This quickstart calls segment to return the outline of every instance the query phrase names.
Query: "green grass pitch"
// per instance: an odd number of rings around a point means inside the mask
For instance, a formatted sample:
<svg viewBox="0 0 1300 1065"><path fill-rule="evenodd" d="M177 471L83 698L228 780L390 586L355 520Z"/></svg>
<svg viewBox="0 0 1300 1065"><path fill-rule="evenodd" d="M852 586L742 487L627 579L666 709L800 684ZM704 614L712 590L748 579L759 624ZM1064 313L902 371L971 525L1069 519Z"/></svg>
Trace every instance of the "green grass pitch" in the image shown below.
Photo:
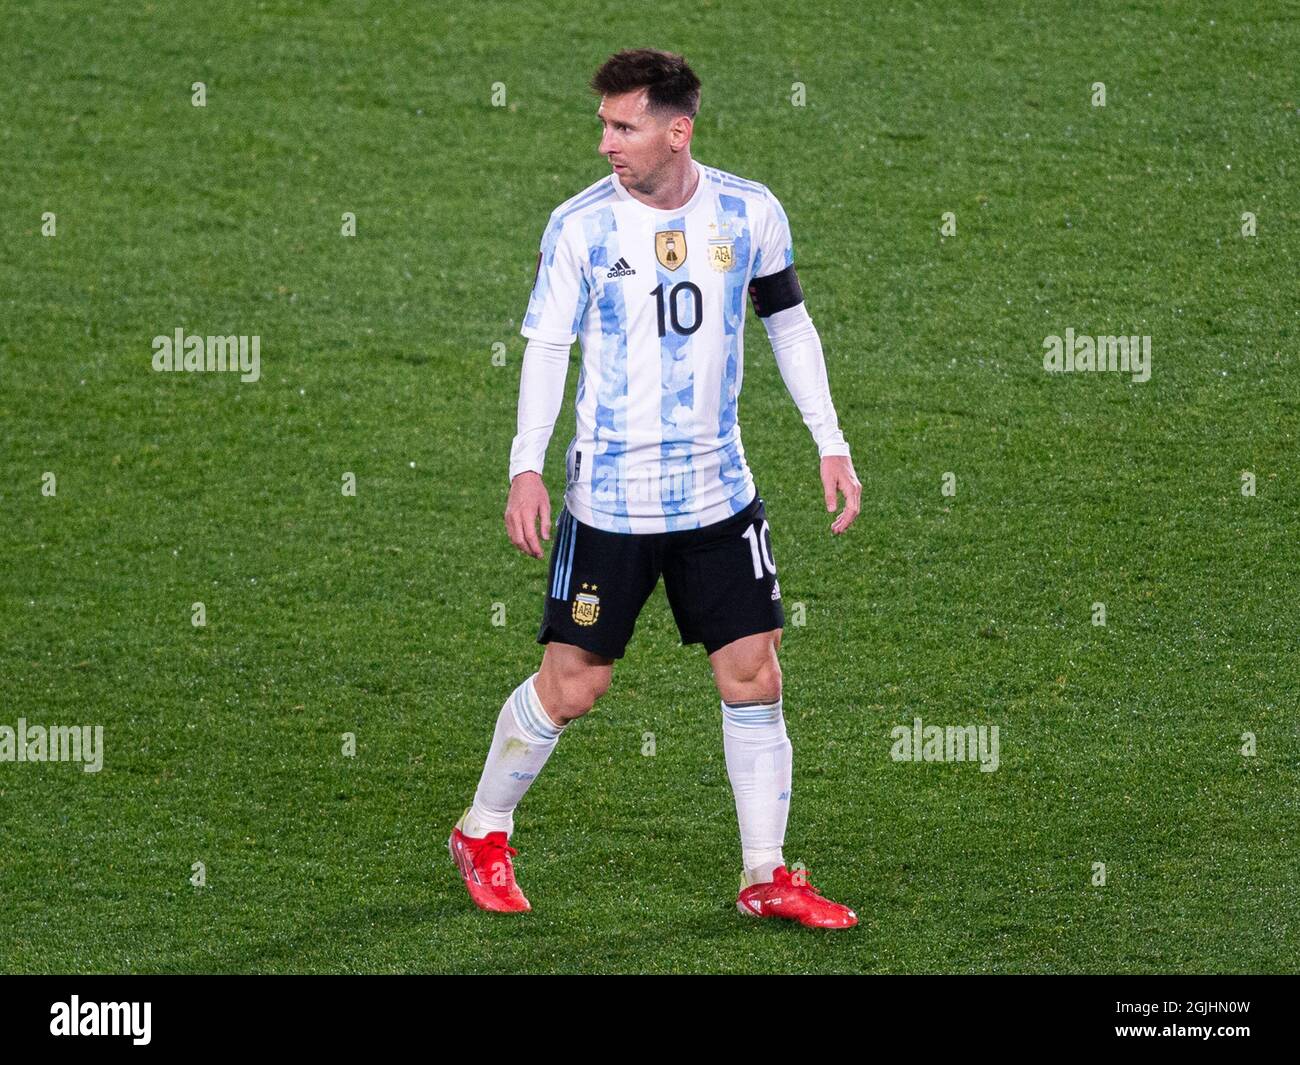
<svg viewBox="0 0 1300 1065"><path fill-rule="evenodd" d="M105 3L18 6L0 38L0 725L103 725L104 767L0 761L0 970L24 972L1296 972L1300 531L1297 377L1300 14L1294 4L815 4L797 16L770 4ZM550 209L605 173L588 77L611 52L642 45L682 52L705 83L693 156L771 187L789 212L800 276L863 490L863 514L845 538L828 534L814 450L751 311L739 424L768 511L788 618L781 658L796 776L786 854L862 917L853 933L822 934L736 914L739 849L715 692L702 648L681 648L660 586L596 711L570 729L517 813L518 874L535 912L503 920L473 909L444 848L449 828L471 797L502 700L536 665L545 565L512 549L501 522L523 344L518 331ZM261 336L260 377L153 372L151 338L175 331ZM999 726L1000 767L893 761L890 729L913 722ZM1044 372L1046 336L1151 335L1151 375ZM572 421L575 367L547 461L554 510Z"/></svg>

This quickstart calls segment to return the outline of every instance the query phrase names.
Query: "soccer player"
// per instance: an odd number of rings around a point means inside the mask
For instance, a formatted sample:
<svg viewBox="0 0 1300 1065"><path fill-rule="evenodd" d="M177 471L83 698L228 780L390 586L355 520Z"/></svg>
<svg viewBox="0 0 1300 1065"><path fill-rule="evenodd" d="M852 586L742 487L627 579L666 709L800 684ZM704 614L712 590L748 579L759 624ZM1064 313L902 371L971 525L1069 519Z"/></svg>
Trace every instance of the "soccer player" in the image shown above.
<svg viewBox="0 0 1300 1065"><path fill-rule="evenodd" d="M791 793L792 751L784 723L778 650L784 622L770 527L742 448L736 410L742 379L746 292L771 342L780 373L818 447L826 510L846 500L829 531L844 534L859 513L861 489L831 400L820 340L803 302L786 214L768 187L695 162L689 152L701 83L682 57L655 50L632 50L610 56L591 81L604 131L599 148L614 171L556 208L545 230L522 334L527 337L504 523L514 546L537 559L550 535L550 502L540 471L563 398L571 343L579 336L582 350L574 437L567 448L565 493L549 564L549 586L537 642L546 645L539 670L514 689L501 711L473 802L454 827L448 844L473 901L487 911L520 911L532 908L514 879L513 812L571 722L587 713L610 685L614 660L623 656L639 612L661 576L683 644L704 643L720 695L725 760L737 807L743 867L737 905L741 913L839 930L858 923L853 909L822 897L801 872L786 869L782 852Z"/></svg>

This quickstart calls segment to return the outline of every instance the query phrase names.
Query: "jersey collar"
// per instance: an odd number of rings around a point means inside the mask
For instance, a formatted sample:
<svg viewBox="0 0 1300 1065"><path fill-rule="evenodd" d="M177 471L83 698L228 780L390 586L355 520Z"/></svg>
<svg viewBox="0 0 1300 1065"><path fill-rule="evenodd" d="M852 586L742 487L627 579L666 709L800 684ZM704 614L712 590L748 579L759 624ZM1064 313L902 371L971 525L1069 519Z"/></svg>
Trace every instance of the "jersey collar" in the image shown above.
<svg viewBox="0 0 1300 1065"><path fill-rule="evenodd" d="M707 180L702 167L695 159L691 159L697 178L696 189L688 201L681 206L673 209L660 209L651 207L630 194L624 187L616 174L612 173L609 178L619 200L634 204L642 211L657 219L667 219L686 214L695 208L704 197Z"/></svg>

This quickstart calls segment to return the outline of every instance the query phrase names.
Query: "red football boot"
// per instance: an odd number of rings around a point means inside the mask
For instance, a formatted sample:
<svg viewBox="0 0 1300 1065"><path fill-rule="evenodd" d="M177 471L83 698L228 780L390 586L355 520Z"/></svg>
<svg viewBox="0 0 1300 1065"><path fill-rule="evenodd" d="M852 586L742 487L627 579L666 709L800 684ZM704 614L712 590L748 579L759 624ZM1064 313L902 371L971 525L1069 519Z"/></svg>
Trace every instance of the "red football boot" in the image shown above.
<svg viewBox="0 0 1300 1065"><path fill-rule="evenodd" d="M749 916L792 919L810 928L837 929L853 928L857 923L857 914L850 908L822 897L808 880L806 872L801 871L792 876L785 866L778 866L770 882L747 885L743 874L737 904L738 911Z"/></svg>
<svg viewBox="0 0 1300 1065"><path fill-rule="evenodd" d="M460 830L461 821L453 829L448 842L449 850L459 869L472 901L483 910L498 912L523 912L531 910L531 905L516 883L511 857L519 852L508 844L506 833L501 831L492 832L481 838L468 837Z"/></svg>

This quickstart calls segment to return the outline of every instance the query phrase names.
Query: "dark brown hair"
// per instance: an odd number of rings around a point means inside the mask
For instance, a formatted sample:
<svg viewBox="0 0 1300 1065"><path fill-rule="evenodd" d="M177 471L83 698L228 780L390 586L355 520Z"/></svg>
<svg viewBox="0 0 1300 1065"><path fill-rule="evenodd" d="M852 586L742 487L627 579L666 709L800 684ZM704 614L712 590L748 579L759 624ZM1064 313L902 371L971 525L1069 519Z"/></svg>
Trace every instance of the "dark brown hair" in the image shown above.
<svg viewBox="0 0 1300 1065"><path fill-rule="evenodd" d="M682 56L654 49L623 50L609 57L592 78L590 86L595 93L602 95L618 95L644 88L648 89L647 108L661 118L685 115L694 119L699 107L701 82Z"/></svg>

